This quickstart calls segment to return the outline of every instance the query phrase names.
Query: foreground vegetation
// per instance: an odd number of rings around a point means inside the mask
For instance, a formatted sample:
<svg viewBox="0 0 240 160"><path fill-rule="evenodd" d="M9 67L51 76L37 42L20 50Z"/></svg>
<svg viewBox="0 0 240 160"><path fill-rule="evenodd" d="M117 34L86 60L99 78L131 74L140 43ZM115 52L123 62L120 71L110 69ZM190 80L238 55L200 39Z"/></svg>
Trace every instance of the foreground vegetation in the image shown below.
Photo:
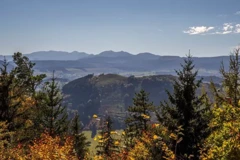
<svg viewBox="0 0 240 160"><path fill-rule="evenodd" d="M193 61L190 55L187 56L181 70L177 71L177 78L174 82L173 87L173 92L167 91L168 97L168 101L162 101L160 106L155 106L149 100L149 94L142 90L136 94L132 104L128 108L127 116L125 120L125 128L121 131L117 131L113 129L113 122L111 117L106 114L104 119L100 119L99 124L101 130L95 135L87 131L83 132L79 115L76 111L71 119L67 110L63 103L63 97L57 83L53 72L52 79L48 82L42 83L46 75L35 75L33 68L35 64L29 61L29 59L20 53L15 53L13 57L15 67L9 71L8 67L8 63L4 61L1 69L0 82L0 159L8 159L25 160L31 159L56 160L60 159L65 160L83 159L130 160L149 160L153 159L178 160L192 159L213 160L217 159L228 160L233 160L240 159L240 98L239 83L240 65L238 56L240 49L236 49L230 57L229 71L225 70L224 65L220 66L220 71L223 77L222 89L218 89L212 83L212 91L215 97L211 102L203 88L200 97L196 92L202 85L202 80L196 80L197 71L195 71ZM99 115L87 115L92 117L93 121L97 119ZM88 141L91 135L92 140L91 145Z"/></svg>

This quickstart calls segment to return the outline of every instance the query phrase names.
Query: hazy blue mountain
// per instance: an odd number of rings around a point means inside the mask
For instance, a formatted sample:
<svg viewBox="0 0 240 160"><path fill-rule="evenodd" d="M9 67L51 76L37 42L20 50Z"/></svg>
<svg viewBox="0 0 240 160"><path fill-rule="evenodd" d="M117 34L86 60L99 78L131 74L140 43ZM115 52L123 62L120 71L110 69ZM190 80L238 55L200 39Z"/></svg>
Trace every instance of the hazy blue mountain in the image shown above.
<svg viewBox="0 0 240 160"><path fill-rule="evenodd" d="M56 51L37 51L39 52L35 52L28 54L24 54L27 56L32 60L76 60L90 56L90 55L84 52L78 52L76 51L72 52L68 53L70 52Z"/></svg>
<svg viewBox="0 0 240 160"><path fill-rule="evenodd" d="M92 55L93 54L88 54L84 52L79 52L75 51L71 52L59 51L36 51L38 52L34 52L27 54L23 54L26 56L31 60L77 60L82 58L91 57ZM12 61L12 56L10 55L5 55L7 56L0 55L0 60L4 59L4 56L8 61Z"/></svg>
<svg viewBox="0 0 240 160"><path fill-rule="evenodd" d="M145 53L140 53L134 56L141 59L155 60L161 58L159 57L161 56L157 55L147 52L143 52Z"/></svg>
<svg viewBox="0 0 240 160"><path fill-rule="evenodd" d="M121 51L117 52L113 51L109 50L111 51L106 51L102 52L95 56L108 57L128 57L131 56L129 57L133 56L133 55L129 53L124 51Z"/></svg>
<svg viewBox="0 0 240 160"><path fill-rule="evenodd" d="M157 74L175 74L175 69L179 69L180 65L183 61L184 57L174 56L164 56L156 55L147 52L134 55L124 51L115 52L113 51L105 51L95 55L82 52L75 51L70 53L61 51L40 51L28 54L24 54L27 56L33 61L37 63L35 68L41 71L46 72L54 70L58 71L67 72L70 74L76 74L80 77L87 74L116 73L120 74L122 73L126 73L130 74L134 72L154 72ZM227 68L229 61L229 56L220 56L218 57L194 57L195 68L199 70L199 75L205 76L214 75L219 75L219 68L222 61ZM11 59L10 55L5 57L9 60ZM0 59L2 61L3 56Z"/></svg>

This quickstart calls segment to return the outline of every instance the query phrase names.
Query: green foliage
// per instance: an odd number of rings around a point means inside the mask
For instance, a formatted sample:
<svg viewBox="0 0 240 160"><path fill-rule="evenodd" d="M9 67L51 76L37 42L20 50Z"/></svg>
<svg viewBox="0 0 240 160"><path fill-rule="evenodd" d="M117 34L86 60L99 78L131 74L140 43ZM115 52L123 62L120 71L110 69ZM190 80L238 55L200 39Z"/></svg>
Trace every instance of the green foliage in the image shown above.
<svg viewBox="0 0 240 160"><path fill-rule="evenodd" d="M234 50L234 54L230 55L229 66L229 71L225 71L223 63L220 69L220 73L222 74L223 80L223 90L217 90L215 86L212 83L213 90L215 94L215 104L212 110L212 119L209 124L209 126L211 133L207 139L205 140L204 147L201 152L201 158L205 160L212 160L216 159L227 160L234 160L240 158L239 128L240 130L240 110L239 108L240 104L239 75L240 77L239 58L239 48Z"/></svg>
<svg viewBox="0 0 240 160"><path fill-rule="evenodd" d="M224 102L226 102L235 106L235 107L239 107L240 93L239 85L240 85L239 81L240 73L240 66L239 68L240 63L239 58L239 54L240 48L234 50L234 53L231 54L229 60L229 70L227 71L226 72L223 62L220 68L220 72L222 76L223 80L223 85L222 83L223 91L219 90L212 84L213 90L215 94L216 102L216 103L220 104Z"/></svg>
<svg viewBox="0 0 240 160"><path fill-rule="evenodd" d="M79 120L79 115L77 114L76 113L72 121L71 126L71 134L73 134L74 140L73 138L74 148L75 150L79 159L84 159L84 158L88 152L89 151L88 148L90 146L90 142L88 142L86 136L81 132L82 128Z"/></svg>
<svg viewBox="0 0 240 160"><path fill-rule="evenodd" d="M109 158L115 154L119 152L119 147L118 145L119 141L114 138L115 131L112 130L112 121L110 117L108 116L104 122L103 127L100 133L99 132L99 136L98 145L96 147L97 151L97 155L100 156Z"/></svg>
<svg viewBox="0 0 240 160"><path fill-rule="evenodd" d="M0 121L7 121L9 131L13 131L13 132L17 131L15 138L19 141L26 141L32 138L28 133L34 133L30 128L26 129L26 123L31 122L36 118L34 114L31 114L36 108L34 103L26 105L25 103L27 98L34 99L34 94L36 89L42 81L45 75L34 75L34 69L33 71L34 64L29 59L18 52L13 55L15 66L11 71L8 71L8 64L5 59L1 67L0 84ZM24 132L28 130L30 132ZM34 134L31 135L34 136Z"/></svg>
<svg viewBox="0 0 240 160"><path fill-rule="evenodd" d="M21 55L23 54L18 52L13 55L13 61L16 65L16 66L12 71L14 75L16 78L18 85L20 85L22 89L24 89L29 92L32 93L34 93L35 92L38 85L41 84L42 80L47 76L44 74L34 75L34 71L33 68L35 65L35 63L31 62L28 57Z"/></svg>
<svg viewBox="0 0 240 160"><path fill-rule="evenodd" d="M11 139L12 139L11 137L13 136L14 132L9 132L8 128L8 124L6 122L0 121L0 150L4 150L2 149L7 148L11 146Z"/></svg>
<svg viewBox="0 0 240 160"><path fill-rule="evenodd" d="M125 145L126 143L127 147L133 147L135 144L136 139L137 139L142 136L142 134L143 132L148 130L148 128L151 116L150 117L150 112L153 111L153 104L149 102L148 95L144 90L141 90L140 92L136 94L135 98L133 100L133 106L130 106L128 109L128 114L129 114L125 121L126 125L126 129L125 130L126 136Z"/></svg>
<svg viewBox="0 0 240 160"><path fill-rule="evenodd" d="M62 106L62 101L63 97L57 83L53 72L53 75L51 81L46 83L41 94L42 97L41 106L40 124L43 130L47 131L51 136L60 135L66 133L68 129L68 125L69 123L67 119L68 117L67 113L66 108L65 106Z"/></svg>
<svg viewBox="0 0 240 160"><path fill-rule="evenodd" d="M15 99L21 95L18 88L20 87L15 87L15 75L11 72L12 73L8 73L7 69L8 63L4 59L3 65L1 69L0 84L0 120L2 121L6 121L9 123L13 123L13 119L17 117L17 109L20 104L17 100L17 102L14 102ZM13 124L12 125L13 127Z"/></svg>
<svg viewBox="0 0 240 160"><path fill-rule="evenodd" d="M237 107L224 103L224 104L220 106L216 105L214 106L213 111L213 116L211 121L209 124L209 126L212 131L208 138L205 140L204 147L201 152L201 159L206 160L214 160L218 159L223 160L235 160L240 159L240 135L239 131L240 127L240 109Z"/></svg>
<svg viewBox="0 0 240 160"><path fill-rule="evenodd" d="M204 89L202 95L197 96L197 91L201 86L203 80L196 80L197 73L194 69L193 61L190 54L185 60L182 70L176 71L178 76L174 83L173 93L167 90L168 100L161 103L160 110L155 112L160 123L156 123L155 118L151 116L154 110L153 103L149 103L149 95L143 90L137 93L133 101L133 105L128 108L128 115L125 121L126 127L122 134L126 147L123 144L120 139L120 134L113 130L112 124L112 120L109 115L102 123L94 123L95 130L97 133L97 128L102 127L100 134L94 135L91 147L96 146L97 154L94 158L99 159L164 159L168 160L185 159L192 159L213 160L217 159L226 160L231 160L240 159L240 135L239 131L240 127L240 119L239 62L238 58L239 50L238 48L230 58L229 72L225 71L224 66L221 66L220 71L223 77L223 91L218 91L214 85L213 87L216 98L214 107L210 108L210 104ZM79 115L76 113L69 126L68 116L66 107L62 105L63 100L63 96L54 75L49 83L48 81L41 90L36 90L46 75L35 75L33 68L35 64L20 53L14 53L13 60L15 67L12 71L8 71L8 64L6 60L3 63L0 72L0 159L77 159L84 159L88 158L89 148L90 144L87 139L79 120ZM114 80L115 76L113 75L94 77L91 75L85 79L89 84L80 86L83 91L88 91L84 97L79 97L79 92L75 92L75 98L81 99L77 105L84 105L81 112L86 120L94 114L93 118L97 118L97 110L103 103L107 104L109 100L124 97L125 104L131 103L130 99L135 89L132 83L138 84L141 80L141 87L146 88L150 86L154 87L157 80L157 76L149 79L140 79L129 77L129 85L124 85L126 78L119 76L119 81ZM106 98L104 102L99 101L102 96ZM107 88L101 93L98 88ZM155 88L154 93L158 92L159 88ZM109 96L107 93L110 92L115 94ZM89 132L87 136L90 138L90 131L85 132ZM93 143L98 140L98 145ZM96 121L100 120L101 114ZM93 83L98 83L94 87ZM87 99L83 103L82 99ZM110 84L109 86L102 86Z"/></svg>
<svg viewBox="0 0 240 160"><path fill-rule="evenodd" d="M174 84L174 90L173 94L167 92L169 98L169 102L166 101L162 103L161 102L160 113L157 113L160 123L167 127L170 132L174 132L178 127L178 126L182 126L183 140L177 145L176 152L177 157L186 157L183 155L193 155L196 160L199 155L199 150L201 146L201 143L208 134L208 126L209 118L207 114L209 110L209 106L204 106L204 101L206 98L206 94L204 94L200 97L196 95L196 90L201 86L202 80L196 81L197 71L194 71L193 61L190 54L185 60L182 66L182 70L176 72L178 77ZM175 146L176 141L172 141L172 150L175 150L174 146Z"/></svg>
<svg viewBox="0 0 240 160"><path fill-rule="evenodd" d="M138 77L127 77L119 76L116 74L104 74L97 76L89 75L72 81L63 86L63 93L68 96L64 99L67 103L71 104L70 109L77 110L79 114L84 125L88 125L90 120L87 116L91 116L94 114L105 114L105 111L108 111L108 114L116 120L117 118L118 122L114 121L114 127L118 126L118 129L124 129L124 121L127 109L133 103L133 99L135 95L135 92L139 92L140 88L144 89L148 93L150 93L149 98L155 105L159 105L159 102L167 98L166 93L163 91L166 89L172 90L172 83L175 77L170 75L162 75ZM108 82L107 79L111 79ZM117 125L119 121L120 125Z"/></svg>

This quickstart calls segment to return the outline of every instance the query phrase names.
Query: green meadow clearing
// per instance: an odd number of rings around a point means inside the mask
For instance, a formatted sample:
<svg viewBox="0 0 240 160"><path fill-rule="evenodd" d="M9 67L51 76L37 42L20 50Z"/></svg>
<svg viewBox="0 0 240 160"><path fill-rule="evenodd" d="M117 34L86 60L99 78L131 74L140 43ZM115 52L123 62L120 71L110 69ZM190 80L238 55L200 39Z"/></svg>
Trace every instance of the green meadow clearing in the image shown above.
<svg viewBox="0 0 240 160"><path fill-rule="evenodd" d="M98 130L96 136L93 138L91 138L92 131L88 130L90 131L83 131L84 135L88 138L87 139L91 144L89 148L90 152L91 155L95 155L96 153L96 147L98 143L98 137L101 130ZM116 130L117 134L114 134L114 138L120 141L121 143L122 138L122 134L123 130Z"/></svg>

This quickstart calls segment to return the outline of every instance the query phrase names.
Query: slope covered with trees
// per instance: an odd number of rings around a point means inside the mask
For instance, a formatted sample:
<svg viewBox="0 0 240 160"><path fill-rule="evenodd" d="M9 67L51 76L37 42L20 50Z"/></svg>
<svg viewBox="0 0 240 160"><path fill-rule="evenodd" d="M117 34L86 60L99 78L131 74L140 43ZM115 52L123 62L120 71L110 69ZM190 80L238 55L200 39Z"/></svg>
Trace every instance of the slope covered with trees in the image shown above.
<svg viewBox="0 0 240 160"><path fill-rule="evenodd" d="M240 131L239 88L239 65L238 61L239 49L236 49L234 53L230 56L229 65L229 70L226 70L223 65L219 68L223 78L223 82L220 88L213 83L211 84L214 97L213 101L209 101L208 93L203 89L198 93L201 86L202 80L197 79L197 72L194 67L194 62L190 55L186 57L181 69L177 71L177 77L172 79L172 91L168 90L166 99L161 101L160 105L158 106L151 102L150 95L142 89L147 78L123 77L114 75L110 75L94 77L93 74L75 81L85 82L83 84L73 83L68 87L77 88L74 93L81 100L79 87L86 92L86 97L90 96L92 99L81 105L86 107L81 114L95 123L99 123L99 131L94 134L92 138L97 142L96 152L89 151L89 144L82 130L82 125L79 119L79 113L75 110L73 119L69 118L73 111L62 104L73 97L62 94L53 75L50 82L43 83L44 75L36 75L33 70L34 64L26 57L19 53L15 53L13 57L15 66L12 70L8 71L8 64L5 60L1 68L0 83L0 159L7 160L49 159L54 160L62 159L65 160L85 159L108 160L134 160L213 160L217 159L226 160L235 160L240 158L239 129ZM123 131L118 131L113 128L113 124L116 123L110 116L112 112L97 112L105 115L91 113L93 108L102 109L97 106L102 103L98 96L102 96L109 100L120 96L119 92L125 84L124 82L135 83L138 88L129 89L132 93L136 92L129 106L125 107L127 111L125 116L123 116L125 124ZM155 82L148 79L147 84ZM105 91L111 91L111 96ZM147 90L152 87L146 87ZM89 113L89 117L85 115ZM105 88L101 90L98 88Z"/></svg>

